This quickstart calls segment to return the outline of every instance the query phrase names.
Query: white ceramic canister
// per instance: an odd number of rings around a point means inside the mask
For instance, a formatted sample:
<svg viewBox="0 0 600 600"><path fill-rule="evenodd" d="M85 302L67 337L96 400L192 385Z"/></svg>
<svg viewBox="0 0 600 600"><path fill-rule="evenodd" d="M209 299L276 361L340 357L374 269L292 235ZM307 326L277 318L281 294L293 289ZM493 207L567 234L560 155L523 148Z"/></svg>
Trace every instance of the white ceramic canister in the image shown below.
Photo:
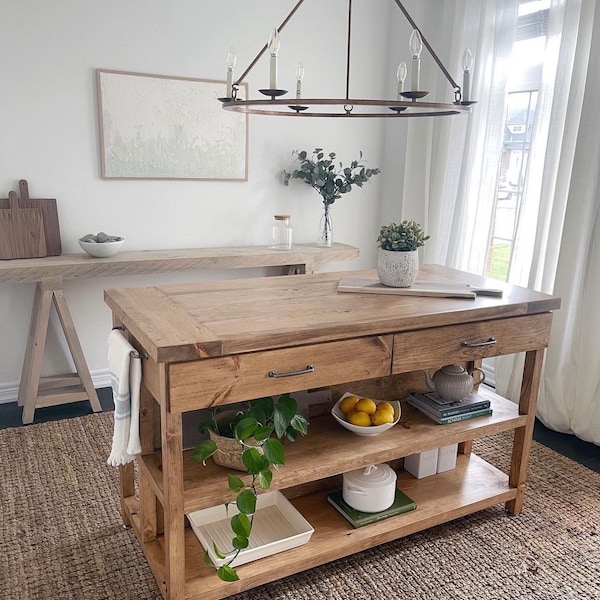
<svg viewBox="0 0 600 600"><path fill-rule="evenodd" d="M395 499L396 483L397 476L393 469L386 464L370 465L364 468L344 473L342 495L345 502L354 509L364 512L374 513L387 509L392 505Z"/></svg>

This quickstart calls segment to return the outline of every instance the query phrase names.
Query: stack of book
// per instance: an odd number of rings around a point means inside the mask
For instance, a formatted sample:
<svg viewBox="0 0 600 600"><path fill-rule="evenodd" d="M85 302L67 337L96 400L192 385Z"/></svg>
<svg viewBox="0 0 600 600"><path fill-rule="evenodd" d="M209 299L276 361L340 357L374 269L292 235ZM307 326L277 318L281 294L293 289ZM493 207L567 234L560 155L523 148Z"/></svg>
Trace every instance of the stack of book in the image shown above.
<svg viewBox="0 0 600 600"><path fill-rule="evenodd" d="M444 399L434 392L414 392L408 395L408 403L439 424L448 424L473 418L492 414L492 409L489 399L473 391L461 401L449 401Z"/></svg>
<svg viewBox="0 0 600 600"><path fill-rule="evenodd" d="M345 518L356 528L377 522L397 515L415 510L418 507L414 501L400 490L396 488L394 503L388 508L382 511L371 513L360 511L353 508L346 503L343 498L342 491L338 490L330 493L327 498L330 504Z"/></svg>

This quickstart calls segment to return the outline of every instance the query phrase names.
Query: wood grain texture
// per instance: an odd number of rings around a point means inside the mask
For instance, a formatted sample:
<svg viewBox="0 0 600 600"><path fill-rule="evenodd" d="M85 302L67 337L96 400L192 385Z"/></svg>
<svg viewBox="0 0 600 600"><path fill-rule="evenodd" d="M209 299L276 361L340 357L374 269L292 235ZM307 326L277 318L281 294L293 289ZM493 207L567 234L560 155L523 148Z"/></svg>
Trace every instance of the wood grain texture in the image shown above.
<svg viewBox="0 0 600 600"><path fill-rule="evenodd" d="M321 248L307 244L298 244L290 251L275 251L264 246L128 251L106 258L93 258L84 253L49 256L42 259L31 259L0 262L0 283L7 282L19 283L36 282L46 277L57 276L67 279L119 276L178 271L188 271L200 269L209 269L213 270L306 265L307 273L317 269L319 263L354 260L359 258L359 249L348 245L336 243L330 248Z"/></svg>
<svg viewBox="0 0 600 600"><path fill-rule="evenodd" d="M301 275L291 278L286 276L173 285L150 290L138 288L105 290L105 300L156 362L179 362L211 357L390 333L418 331L421 336L425 328L432 330L435 338L440 327L484 322L545 312L560 305L560 299L508 285L502 298L482 297L471 299L417 297L337 293L337 284L344 272ZM421 268L422 276L430 280L452 280L453 270L439 266L429 265ZM484 278L463 274L463 278L478 286ZM427 353L428 344L415 341L414 349ZM474 359L486 354L465 353L465 359ZM359 271L372 275L373 271ZM405 370L414 370L414 365Z"/></svg>
<svg viewBox="0 0 600 600"><path fill-rule="evenodd" d="M56 256L61 254L62 248L58 216L57 203L56 199L32 199L29 195L28 182L25 180L19 180L20 197L17 204L21 208L33 208L41 210L46 244L46 251L48 256ZM4 209L9 207L9 199L0 199L0 209Z"/></svg>
<svg viewBox="0 0 600 600"><path fill-rule="evenodd" d="M41 208L20 208L16 193L11 191L9 195L9 208L0 208L0 259L25 259L43 257L47 255L45 234L44 233L43 216Z"/></svg>
<svg viewBox="0 0 600 600"><path fill-rule="evenodd" d="M161 450L145 454L139 458L139 477L144 480L144 493L157 509L156 540L143 530L155 528L151 519L133 514L131 520L165 598L220 598L502 502L515 513L521 510L541 361L551 322L549 311L561 306L558 298L506 285L502 298L480 297L474 299L418 298L336 293L340 273L320 274L173 285L145 289L106 290L105 301L150 357L147 362L148 390L155 390L160 409ZM191 451L181 452L181 412L310 386L296 382L294 377L269 381L268 370L295 371L314 363L323 379L314 379L314 386L335 386L334 395L344 389L343 381L351 381L346 390L389 399L400 399L413 386L423 390L422 368L439 367L438 361L458 362L470 366L480 365L483 356L527 350L520 406L480 388L493 400L493 414L447 425L438 425L413 408L403 403L402 420L409 427L397 426L376 437L360 437L339 426L328 413L312 414L309 434L286 446L286 466L275 472L271 488L283 490L316 529L308 545L239 567L240 582L223 584L202 561L203 550L193 532L183 529L184 513L231 501L224 470L210 461L206 467L191 461ZM382 461L399 468L404 456L455 443L462 444L456 469L421 481L399 472L399 486L418 502L418 511L354 531L341 516L326 511L325 486L338 484L342 473ZM508 475L470 452L471 440L514 429L516 439ZM456 281L477 286L486 285L486 279L431 265L421 269L427 280ZM461 341L492 335L498 335L497 345L461 351ZM358 275L373 276L373 270Z"/></svg>
<svg viewBox="0 0 600 600"><path fill-rule="evenodd" d="M513 429L526 423L526 417L518 414L518 406L486 389L484 393L493 402L493 415L441 426L437 424L406 403L402 404L402 421L410 424L410 430L398 425L378 436L368 437L358 436L341 427L329 414L311 419L308 436L299 437L293 444L286 444L286 466L274 473L272 489L290 489L310 481L323 479L346 472L350 461L353 469L394 459L435 447L449 445L473 437L475 431L479 437ZM226 470L209 461L206 467L191 461L191 450L183 453L183 488L185 513L217 505L231 496L227 487ZM160 466L161 454L157 452L143 457L145 467L152 478L160 500L163 501L163 472Z"/></svg>
<svg viewBox="0 0 600 600"><path fill-rule="evenodd" d="M417 502L418 509L356 530L326 502L326 490L295 498L291 502L309 521L315 530L308 544L241 566L237 569L240 581L224 584L216 577L214 569L203 565L203 547L189 528L185 535L186 571L187 575L186 598L201 600L220 599L263 584L416 532L513 498L516 491L507 486L507 476L475 455L458 457L456 469L430 478L418 480L404 472L399 474L398 486ZM165 547L160 539L152 543L154 552Z"/></svg>
<svg viewBox="0 0 600 600"><path fill-rule="evenodd" d="M366 379L390 375L392 335L367 337L339 342L334 342L231 356L174 364L169 368L170 392L170 409L178 413L196 408L214 406L260 397L320 387L353 379ZM305 370L309 365L313 367L313 371L292 376L278 377L268 376L271 371L283 374Z"/></svg>

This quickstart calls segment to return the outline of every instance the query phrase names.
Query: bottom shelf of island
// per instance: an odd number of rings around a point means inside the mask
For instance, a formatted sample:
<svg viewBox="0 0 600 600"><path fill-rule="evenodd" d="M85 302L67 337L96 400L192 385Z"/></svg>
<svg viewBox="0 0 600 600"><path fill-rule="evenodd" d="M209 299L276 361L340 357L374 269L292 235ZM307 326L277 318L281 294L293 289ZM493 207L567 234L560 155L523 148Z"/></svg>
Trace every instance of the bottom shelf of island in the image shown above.
<svg viewBox="0 0 600 600"><path fill-rule="evenodd" d="M419 480L404 471L398 472L398 487L416 502L418 509L357 529L353 528L327 501L327 491L321 491L292 499L293 504L311 524L315 530L309 542L305 545L246 564L236 568L240 581L226 583L217 578L214 568L204 565L204 549L189 526L185 531L186 598L208 600L219 599L317 566L395 539L405 536L515 498L518 490L509 486L507 475L474 454L458 456L456 469ZM163 536L144 543L137 514L132 514L132 524L159 585L165 595ZM128 509L133 513L135 509L132 502Z"/></svg>

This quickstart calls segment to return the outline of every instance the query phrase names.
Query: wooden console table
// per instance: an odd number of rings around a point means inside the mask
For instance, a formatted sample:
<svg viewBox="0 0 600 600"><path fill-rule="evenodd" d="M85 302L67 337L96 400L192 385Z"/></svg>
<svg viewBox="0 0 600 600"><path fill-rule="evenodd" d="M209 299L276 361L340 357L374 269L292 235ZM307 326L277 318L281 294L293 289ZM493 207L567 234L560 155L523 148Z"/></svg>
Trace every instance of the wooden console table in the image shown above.
<svg viewBox="0 0 600 600"><path fill-rule="evenodd" d="M221 598L503 502L512 514L522 510L543 355L549 339L553 311L561 306L558 298L506 284L502 298L449 299L336 292L340 276L375 276L375 272L346 273L276 277L105 291L105 298L113 313L114 324L125 327L135 348L149 356L143 362L140 429L143 449L138 459L139 501L134 494L133 467L121 470L123 521L132 525L164 597L171 600ZM342 428L328 413L311 419L308 434L286 448L286 465L275 473L271 489L282 490L316 530L306 545L238 567L238 582L223 583L203 561L204 550L191 529L186 527L186 513L230 501L225 470L210 462L206 467L191 461L190 451L183 452L182 414L187 411L304 389L345 384L346 391L356 391L363 382L375 382L393 398L402 399L410 389L425 389L421 368L435 369L447 363L479 364L484 357L526 352L519 405L490 392L493 415L440 426L403 403L403 419L411 428L397 426L376 437L359 437ZM327 503L326 492L340 486L341 473L379 462L400 463L403 456L460 442L461 450L455 470L419 480L398 468L398 486L417 502L417 510L355 530ZM508 474L471 453L471 440L505 431L515 431ZM435 265L421 268L420 279L439 282L456 281L481 287L485 279ZM160 439L161 448L155 449L155 439ZM288 376L272 377L273 372Z"/></svg>
<svg viewBox="0 0 600 600"><path fill-rule="evenodd" d="M330 248L320 248L313 245L297 244L292 251L275 251L262 246L246 247L159 250L123 252L109 258L93 258L83 253L39 258L0 261L0 283L37 283L28 338L19 389L18 402L23 408L23 424L32 423L37 408L89 399L93 410L101 411L100 405L63 291L64 280L208 269L234 269L283 266L288 268L290 273L309 273L317 271L319 263L326 261L344 261L358 259L359 249L343 244L335 244ZM51 308L54 303L76 370L73 374L41 378L41 369Z"/></svg>

